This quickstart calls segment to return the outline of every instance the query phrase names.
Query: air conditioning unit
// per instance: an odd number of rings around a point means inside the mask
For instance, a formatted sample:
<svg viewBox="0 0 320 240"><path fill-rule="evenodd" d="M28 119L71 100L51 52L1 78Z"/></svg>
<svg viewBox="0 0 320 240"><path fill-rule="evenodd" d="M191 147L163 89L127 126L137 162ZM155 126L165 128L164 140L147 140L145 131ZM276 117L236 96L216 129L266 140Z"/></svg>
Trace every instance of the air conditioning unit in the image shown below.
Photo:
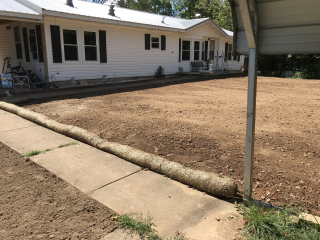
<svg viewBox="0 0 320 240"><path fill-rule="evenodd" d="M29 90L30 88L29 77L27 76L15 76L12 78L13 88L18 91Z"/></svg>

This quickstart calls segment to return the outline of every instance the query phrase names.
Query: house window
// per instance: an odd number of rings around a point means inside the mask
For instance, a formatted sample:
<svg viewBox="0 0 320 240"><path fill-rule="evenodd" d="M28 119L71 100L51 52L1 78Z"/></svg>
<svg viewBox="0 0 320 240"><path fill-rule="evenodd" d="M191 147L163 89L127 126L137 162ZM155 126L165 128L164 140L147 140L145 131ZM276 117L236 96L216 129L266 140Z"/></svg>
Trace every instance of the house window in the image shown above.
<svg viewBox="0 0 320 240"><path fill-rule="evenodd" d="M63 33L64 49L65 61L78 61L78 52L77 39L77 35L76 30L71 30L63 29Z"/></svg>
<svg viewBox="0 0 320 240"><path fill-rule="evenodd" d="M182 41L182 60L184 60L189 61L190 59L190 41Z"/></svg>
<svg viewBox="0 0 320 240"><path fill-rule="evenodd" d="M29 32L30 49L31 55L33 60L37 60L38 58L37 46L36 37L36 33L35 29L30 29Z"/></svg>
<svg viewBox="0 0 320 240"><path fill-rule="evenodd" d="M200 49L202 49L201 56L201 60L204 61L205 61L205 44L203 41L201 44L202 48Z"/></svg>
<svg viewBox="0 0 320 240"><path fill-rule="evenodd" d="M212 60L214 59L215 49L215 40L210 40L210 48L209 55L209 59Z"/></svg>
<svg viewBox="0 0 320 240"><path fill-rule="evenodd" d="M232 44L229 44L228 47L228 61L231 61L232 59Z"/></svg>
<svg viewBox="0 0 320 240"><path fill-rule="evenodd" d="M96 33L94 32L86 32L85 30L84 34L84 38L85 52L85 60L88 61L97 61L97 50L96 37Z"/></svg>
<svg viewBox="0 0 320 240"><path fill-rule="evenodd" d="M159 43L160 41L158 37L153 37L151 38L152 48L157 48L158 50L159 46Z"/></svg>
<svg viewBox="0 0 320 240"><path fill-rule="evenodd" d="M200 60L200 43L199 41L195 41L194 44L194 60Z"/></svg>
<svg viewBox="0 0 320 240"><path fill-rule="evenodd" d="M20 27L18 26L16 27L14 27L14 35L15 41L16 53L17 59L23 59L22 50L21 38L20 33Z"/></svg>

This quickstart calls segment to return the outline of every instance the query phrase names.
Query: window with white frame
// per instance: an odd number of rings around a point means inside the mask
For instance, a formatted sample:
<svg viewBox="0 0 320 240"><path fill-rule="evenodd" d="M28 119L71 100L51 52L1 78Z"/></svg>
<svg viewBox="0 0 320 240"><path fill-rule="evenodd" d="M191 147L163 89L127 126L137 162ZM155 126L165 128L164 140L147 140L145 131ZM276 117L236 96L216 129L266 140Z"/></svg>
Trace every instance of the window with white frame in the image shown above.
<svg viewBox="0 0 320 240"><path fill-rule="evenodd" d="M212 60L214 59L215 51L215 40L210 40L209 59Z"/></svg>
<svg viewBox="0 0 320 240"><path fill-rule="evenodd" d="M200 60L200 43L199 41L195 41L194 44L194 60Z"/></svg>
<svg viewBox="0 0 320 240"><path fill-rule="evenodd" d="M84 31L84 40L85 56L85 60L88 61L97 61L97 45L96 36L96 32L92 32Z"/></svg>
<svg viewBox="0 0 320 240"><path fill-rule="evenodd" d="M73 30L63 29L63 37L64 49L64 53L65 61L78 61L78 51L77 38L77 34L76 30Z"/></svg>
<svg viewBox="0 0 320 240"><path fill-rule="evenodd" d="M160 49L159 48L160 42L160 38L158 37L151 37L151 42L152 48Z"/></svg>
<svg viewBox="0 0 320 240"><path fill-rule="evenodd" d="M190 41L182 41L182 60L189 61L190 59Z"/></svg>
<svg viewBox="0 0 320 240"><path fill-rule="evenodd" d="M232 59L232 44L229 44L228 47L228 61L231 61Z"/></svg>
<svg viewBox="0 0 320 240"><path fill-rule="evenodd" d="M32 60L37 60L38 58L37 44L36 37L36 30L34 29L30 29L29 32L29 38L30 50L32 58Z"/></svg>
<svg viewBox="0 0 320 240"><path fill-rule="evenodd" d="M16 53L17 59L23 59L22 50L22 45L21 41L20 28L21 27L18 26L14 27L14 36L16 49Z"/></svg>

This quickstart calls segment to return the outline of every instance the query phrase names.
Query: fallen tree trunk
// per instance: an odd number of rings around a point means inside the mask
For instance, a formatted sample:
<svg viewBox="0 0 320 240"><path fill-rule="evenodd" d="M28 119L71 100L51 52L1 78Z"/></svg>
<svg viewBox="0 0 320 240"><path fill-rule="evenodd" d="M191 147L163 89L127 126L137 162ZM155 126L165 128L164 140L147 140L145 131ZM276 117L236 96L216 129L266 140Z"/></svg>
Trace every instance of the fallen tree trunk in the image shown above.
<svg viewBox="0 0 320 240"><path fill-rule="evenodd" d="M110 153L135 164L161 174L178 181L194 187L198 189L215 195L224 197L229 196L234 196L236 193L237 185L233 179L213 173L192 169L153 154L147 153L128 146L108 141L91 132L81 128L70 125L62 124L43 115L15 105L10 103L0 102L0 108L43 126L47 128L80 141L88 144L106 152Z"/></svg>

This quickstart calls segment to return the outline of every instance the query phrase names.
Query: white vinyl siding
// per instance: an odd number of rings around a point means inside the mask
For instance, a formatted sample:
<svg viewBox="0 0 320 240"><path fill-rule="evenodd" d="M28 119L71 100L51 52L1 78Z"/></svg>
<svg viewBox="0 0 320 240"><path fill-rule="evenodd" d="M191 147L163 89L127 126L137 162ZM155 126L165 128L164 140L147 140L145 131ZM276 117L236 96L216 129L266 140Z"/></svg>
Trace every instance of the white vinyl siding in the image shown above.
<svg viewBox="0 0 320 240"><path fill-rule="evenodd" d="M175 74L178 70L179 65L178 58L179 50L178 33L163 31L150 30L151 36L159 36L159 49L154 49L154 51L144 51L145 47L145 37L146 29L142 28L130 27L82 21L59 18L45 17L45 26L48 62L48 68L50 80L59 81L69 80L74 77L75 80L86 79L101 79L104 74L109 78L133 77L144 76L153 76L156 70L160 65L164 68L165 74ZM79 37L83 35L82 31L88 31L88 29L102 30L106 30L107 58L107 63L100 63L100 61L85 61L84 52L83 47L79 48L79 61L65 61L62 63L53 63L51 40L50 25L58 25L62 29L76 29ZM160 51L160 35L166 35L166 51ZM84 41L82 37L78 39L78 46L84 46ZM99 37L97 34L97 41L99 41ZM98 58L99 56L99 46L98 48ZM63 41L61 45L63 49Z"/></svg>

